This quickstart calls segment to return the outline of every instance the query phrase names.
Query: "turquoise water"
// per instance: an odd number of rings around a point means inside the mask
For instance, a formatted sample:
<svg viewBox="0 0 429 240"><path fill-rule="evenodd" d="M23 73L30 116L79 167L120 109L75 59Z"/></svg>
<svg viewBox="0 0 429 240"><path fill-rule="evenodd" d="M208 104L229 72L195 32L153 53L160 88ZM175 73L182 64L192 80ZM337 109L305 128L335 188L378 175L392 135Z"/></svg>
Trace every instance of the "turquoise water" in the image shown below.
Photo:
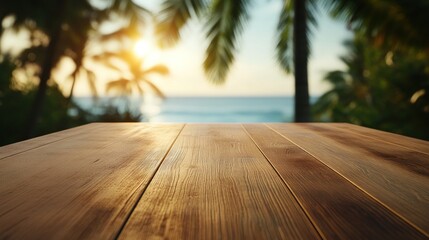
<svg viewBox="0 0 429 240"><path fill-rule="evenodd" d="M130 108L143 113L146 121L155 122L288 122L293 120L293 97L170 97L161 101L160 99L151 99L133 98L130 102ZM98 110L92 106L91 98L75 98L76 102L84 108L96 111ZM112 100L108 98L101 98L98 103L106 103ZM115 102L122 110L126 106L119 101Z"/></svg>
<svg viewBox="0 0 429 240"><path fill-rule="evenodd" d="M167 98L160 106L160 112L151 118L151 121L158 122L274 122L291 121L293 112L293 99L285 97L233 97L223 98L197 97L188 97L186 98Z"/></svg>

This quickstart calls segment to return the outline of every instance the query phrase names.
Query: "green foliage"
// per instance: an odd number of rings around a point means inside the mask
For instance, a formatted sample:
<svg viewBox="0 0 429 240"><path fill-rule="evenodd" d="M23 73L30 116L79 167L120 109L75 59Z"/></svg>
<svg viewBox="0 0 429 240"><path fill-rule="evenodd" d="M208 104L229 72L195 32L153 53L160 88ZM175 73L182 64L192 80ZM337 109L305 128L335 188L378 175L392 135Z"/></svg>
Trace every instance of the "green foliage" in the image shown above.
<svg viewBox="0 0 429 240"><path fill-rule="evenodd" d="M22 134L26 137L34 136L67 128L92 121L139 121L141 116L130 111L121 112L112 106L107 106L104 113L97 115L83 111L72 100L73 88L78 77L86 78L94 95L97 96L96 81L94 70L85 62L97 60L94 56L101 53L93 50L94 46L99 50L107 35L111 38L121 38L124 34L136 38L140 36L142 26L152 15L148 10L131 0L121 0L103 1L81 0L76 1L68 0L16 0L3 2L0 11L0 103L1 118L0 135L0 145L23 139ZM18 55L12 58L7 55L7 49L1 49L2 38L10 36L4 35L6 29L24 30L29 33L29 46ZM70 77L73 82L68 99L63 96L51 74L53 68L57 67L63 58L69 58L74 62L75 68ZM108 34L101 32L101 26L106 23L114 25L119 22L126 26ZM148 71L165 73L165 69L153 68ZM15 72L22 73L18 80L13 77ZM150 81L147 85L158 90ZM4 19L8 19L9 24L3 24Z"/></svg>
<svg viewBox="0 0 429 240"><path fill-rule="evenodd" d="M163 0L162 9L158 17L157 31L161 46L170 46L178 41L180 37L180 31L192 17L204 20L206 36L209 43L206 50L206 56L203 65L209 80L214 83L219 84L224 82L229 71L230 67L233 63L235 54L238 48L238 40L249 17L249 11L253 2L252 0L212 0L208 1L196 0ZM281 66L288 71L292 70L293 55L291 50L292 46L293 28L295 23L294 12L294 4L295 0L284 1L277 28L277 58ZM308 39L312 29L316 26L316 15L318 11L318 5L316 0L306 0L304 4L305 17L309 24L304 24L306 39L301 39L301 42L305 42L307 50L310 48Z"/></svg>
<svg viewBox="0 0 429 240"><path fill-rule="evenodd" d="M106 106L103 113L97 116L97 120L101 122L140 122L143 118L142 114L138 111L134 111L127 107L124 111L120 111L120 109L114 105L112 104L107 106Z"/></svg>
<svg viewBox="0 0 429 240"><path fill-rule="evenodd" d="M30 101L29 97L23 98L20 92L11 88L11 84L10 80L14 69L15 68L14 64L9 61L4 61L0 63L0 129L0 146L18 140L18 136L14 132L19 131L22 124L22 120L26 117L22 115L26 114L22 109L23 106L29 105Z"/></svg>
<svg viewBox="0 0 429 240"><path fill-rule="evenodd" d="M334 1L324 1L329 8L332 15L336 17L347 21L351 29L362 31L368 36L372 37L380 44L394 44L398 46L410 46L428 49L429 33L429 28L427 27L428 19L427 14L429 10L429 1L425 0L415 0L411 1L401 0L361 0L357 1L338 0Z"/></svg>
<svg viewBox="0 0 429 240"><path fill-rule="evenodd" d="M332 85L331 90L321 96L313 107L315 119L322 121L349 122L356 124L407 135L429 140L429 54L420 50L411 48L406 49L402 48L393 50L387 47L376 47L360 34L356 34L355 39L346 43L349 50L348 54L341 59L346 66L346 70L329 72L324 79Z"/></svg>
<svg viewBox="0 0 429 240"><path fill-rule="evenodd" d="M317 10L322 6L334 16L347 22L352 29L360 29L380 43L393 43L406 46L414 45L428 48L429 32L427 25L427 12L429 12L429 0L406 1L402 0L362 0L358 1L342 0L284 0L277 26L277 33L276 56L280 66L288 72L293 70L295 75L296 96L295 121L309 121L308 96L307 63L310 52L310 42L311 30L317 26ZM237 48L237 40L248 17L248 13L252 0L163 0L162 10L158 19L159 22L157 32L160 38L161 45L172 45L180 38L180 31L193 16L206 21L206 34L209 44L206 50L206 58L204 62L204 69L210 80L215 83L223 83L234 60L234 55Z"/></svg>
<svg viewBox="0 0 429 240"><path fill-rule="evenodd" d="M0 145L6 144L21 140L21 129L25 122L28 113L25 110L31 106L36 90L34 86L28 84L22 85L18 85L13 79L12 74L16 66L7 59L0 63L0 139ZM45 104L45 110L42 114L43 121L38 122L36 131L36 135L40 135L87 123L89 114L85 112L76 106L71 106L78 112L73 116L68 115L67 100L62 94L57 85L53 85L48 88Z"/></svg>
<svg viewBox="0 0 429 240"><path fill-rule="evenodd" d="M7 18L13 22L7 26L0 24L0 41L3 36L4 27L16 29L24 29L30 33L30 46L21 53L16 63L17 68L25 69L29 67L38 68L36 77L39 83L31 105L22 106L22 111L27 111L27 122L23 123L23 134L27 137L34 136L35 126L42 124L39 120L43 114L43 106L50 107L49 103L44 103L48 94L47 89L52 80L51 72L58 64L62 58L69 57L75 64L75 69L71 75L73 82L68 101L70 103L76 79L80 76L85 76L93 93L97 95L94 72L85 63L85 58L90 58L89 45L102 42L100 27L107 22L121 22L126 25L127 34L135 38L140 36L140 29L142 25L152 15L149 11L131 0L93 1L89 0L80 0L76 1L68 0L15 0L5 2L0 9L0 22ZM65 104L64 112L71 105ZM0 47L0 55L4 52Z"/></svg>
<svg viewBox="0 0 429 240"><path fill-rule="evenodd" d="M162 9L160 13L157 17L158 18L158 22L156 31L160 41L159 42L162 47L171 46L177 42L180 38L180 32L181 28L185 26L189 19L193 16L200 17L202 12L205 12L207 7L207 1L203 0L187 0L179 1L165 0L162 4Z"/></svg>
<svg viewBox="0 0 429 240"><path fill-rule="evenodd" d="M99 121L104 122L137 122L143 119L141 114L128 108L121 112L113 102L103 107L103 112L96 114L91 113L84 110L64 96L56 84L52 84L47 90L46 100L44 103L44 110L35 130L35 135L37 136L73 127L91 122ZM25 122L28 113L25 110L31 106L36 90L35 86L30 84L18 84L14 79L12 74L16 67L8 58L0 63L0 146L22 140L21 135L21 129Z"/></svg>
<svg viewBox="0 0 429 240"><path fill-rule="evenodd" d="M249 17L249 10L253 0L212 0L208 1L196 0L192 1L186 0L164 0L158 23L157 32L160 37L161 45L170 45L176 42L180 37L180 31L193 16L205 20L205 27L206 37L209 41L203 66L208 79L213 83L218 84L224 83L231 66L234 62L238 39ZM318 8L317 0L291 0L284 3L277 28L278 32L277 53L278 61L285 70L291 70L293 60L293 67L297 73L295 77L296 86L300 86L296 92L296 99L295 116L295 121L309 121L310 116L309 109L307 66L310 44L309 37L311 28L316 25L315 14ZM290 51L291 47L295 50ZM293 38L294 44L291 44Z"/></svg>
<svg viewBox="0 0 429 240"><path fill-rule="evenodd" d="M223 83L225 80L230 66L234 60L234 54L236 50L237 40L243 29L243 26L248 18L248 9L249 1L245 0L219 0L217 1L212 1L209 10L210 13L207 22L207 31L206 35L209 40L209 44L207 50L206 57L204 61L204 68L205 68L209 78L214 83Z"/></svg>

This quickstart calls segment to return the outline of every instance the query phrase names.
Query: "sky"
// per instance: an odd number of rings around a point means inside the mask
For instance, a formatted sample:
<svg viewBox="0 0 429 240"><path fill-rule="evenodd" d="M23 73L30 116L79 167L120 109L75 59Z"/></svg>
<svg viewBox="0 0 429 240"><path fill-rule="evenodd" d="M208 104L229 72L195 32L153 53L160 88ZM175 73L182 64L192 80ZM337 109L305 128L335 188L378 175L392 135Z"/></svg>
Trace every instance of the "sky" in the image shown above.
<svg viewBox="0 0 429 240"><path fill-rule="evenodd" d="M151 27L147 28L143 37L147 43L146 53L143 53L147 67L156 64L165 64L171 72L168 76L151 76L151 78L167 96L290 96L294 94L294 87L293 76L284 72L278 65L275 59L275 30L282 2L278 0L258 0L253 2L250 13L250 19L247 23L242 34L238 39L238 50L235 55L235 59L224 85L214 85L207 80L202 67L207 43L204 36L204 29L198 21L193 21L182 30L182 40L173 48L162 50L156 47ZM345 39L349 38L353 35L347 30L344 23L330 19L322 9L318 19L319 25L314 32L311 40L312 44L312 51L309 63L309 75L310 95L315 96L323 94L330 87L321 80L327 71L342 69L344 67L338 57L344 54L345 50L342 44ZM65 67L60 71L55 73L61 86L66 93L70 87L70 80L64 80L67 73L71 71L70 67ZM100 80L97 83L101 93L105 93L104 88L112 73L100 69L97 73ZM90 96L91 94L86 81L77 81L75 96ZM160 1L142 1L142 5L153 11L158 11Z"/></svg>
<svg viewBox="0 0 429 240"><path fill-rule="evenodd" d="M293 76L284 72L278 65L275 59L275 31L282 1L268 0L253 2L250 14L251 18L247 24L242 35L239 39L236 59L226 80L225 84L219 86L211 84L206 78L202 66L205 49L207 45L201 24L193 22L182 31L182 40L175 48L159 53L159 60L170 67L171 75L165 78L157 78L156 82L167 95L180 95L241 96L245 95L256 96L278 95L285 96L293 95L294 89ZM309 64L309 73L310 95L315 96L322 94L329 88L322 80L324 74L329 71L344 68L338 57L346 52L342 44L344 40L352 36L346 28L344 23L332 20L321 10L318 29L314 33L312 39L312 53Z"/></svg>

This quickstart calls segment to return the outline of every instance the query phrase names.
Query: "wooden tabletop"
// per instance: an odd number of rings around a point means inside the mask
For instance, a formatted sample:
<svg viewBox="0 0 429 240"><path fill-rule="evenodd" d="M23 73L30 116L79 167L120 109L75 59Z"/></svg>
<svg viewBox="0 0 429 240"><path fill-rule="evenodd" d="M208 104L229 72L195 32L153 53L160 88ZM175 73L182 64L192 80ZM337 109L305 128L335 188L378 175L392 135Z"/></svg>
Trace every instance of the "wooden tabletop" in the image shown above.
<svg viewBox="0 0 429 240"><path fill-rule="evenodd" d="M304 124L159 124L137 123L95 123L6 146L0 148L0 239L191 239L429 239L429 142L347 124L318 123Z"/></svg>

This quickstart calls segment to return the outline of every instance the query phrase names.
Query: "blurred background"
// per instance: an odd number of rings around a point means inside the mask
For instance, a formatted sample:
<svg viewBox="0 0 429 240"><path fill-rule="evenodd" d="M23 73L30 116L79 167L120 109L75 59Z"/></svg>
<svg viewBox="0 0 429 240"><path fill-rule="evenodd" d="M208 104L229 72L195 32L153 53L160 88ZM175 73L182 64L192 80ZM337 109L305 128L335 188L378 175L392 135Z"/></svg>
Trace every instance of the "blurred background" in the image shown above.
<svg viewBox="0 0 429 240"><path fill-rule="evenodd" d="M429 1L425 0L366 0L358 1L336 0L158 0L0 0L0 145L6 144L92 122L311 122L346 122L429 140L429 14Z"/></svg>

